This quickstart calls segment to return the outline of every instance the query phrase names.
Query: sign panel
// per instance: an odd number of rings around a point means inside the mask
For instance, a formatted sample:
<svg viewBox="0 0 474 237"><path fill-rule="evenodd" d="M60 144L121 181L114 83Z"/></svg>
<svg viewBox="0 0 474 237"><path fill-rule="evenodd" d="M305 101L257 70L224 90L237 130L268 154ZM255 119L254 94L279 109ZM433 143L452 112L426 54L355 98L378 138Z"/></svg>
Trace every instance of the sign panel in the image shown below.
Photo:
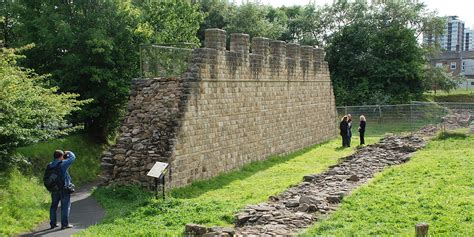
<svg viewBox="0 0 474 237"><path fill-rule="evenodd" d="M156 178L160 178L162 174L164 174L167 170L169 164L167 163L160 162L156 162L149 172L148 171L147 176L155 177Z"/></svg>

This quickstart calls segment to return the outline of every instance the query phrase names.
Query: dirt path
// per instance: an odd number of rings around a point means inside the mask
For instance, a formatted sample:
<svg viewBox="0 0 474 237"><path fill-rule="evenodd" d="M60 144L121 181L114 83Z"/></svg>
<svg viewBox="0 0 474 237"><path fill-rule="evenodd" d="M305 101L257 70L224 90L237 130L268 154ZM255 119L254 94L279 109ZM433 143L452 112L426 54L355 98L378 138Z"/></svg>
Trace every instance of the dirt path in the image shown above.
<svg viewBox="0 0 474 237"><path fill-rule="evenodd" d="M70 236L78 232L83 230L92 225L95 225L103 219L105 213L103 209L91 195L91 190L98 185L96 183L90 183L81 187L79 190L72 194L71 199L72 202L71 207L71 211L69 219L71 224L75 226L70 229L65 229L63 230L59 227L51 230L49 226L49 220L37 226L34 232L26 233L19 236L59 236L57 237L66 236ZM60 221L60 206L57 213L58 217L58 224Z"/></svg>

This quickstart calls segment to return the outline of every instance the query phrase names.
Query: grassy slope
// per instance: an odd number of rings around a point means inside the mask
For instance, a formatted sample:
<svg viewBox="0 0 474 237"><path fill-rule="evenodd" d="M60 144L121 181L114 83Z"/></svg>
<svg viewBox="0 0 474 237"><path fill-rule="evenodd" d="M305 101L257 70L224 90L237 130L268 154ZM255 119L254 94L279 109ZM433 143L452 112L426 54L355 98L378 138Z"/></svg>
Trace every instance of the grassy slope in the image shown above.
<svg viewBox="0 0 474 237"><path fill-rule="evenodd" d="M48 218L49 195L42 185L39 185L39 181L38 178L25 176L16 171L14 171L7 174L5 173L0 173L0 236L10 236L32 228L38 223Z"/></svg>
<svg viewBox="0 0 474 237"><path fill-rule="evenodd" d="M431 142L425 149L415 154L410 162L401 166L390 168L377 175L369 184L360 188L345 200L339 210L334 213L331 217L318 223L304 234L311 235L363 235L386 235L405 236L414 234L414 225L419 222L426 222L430 224L429 232L433 235L447 235L474 236L474 150L472 146L474 142L474 136L467 138L453 138Z"/></svg>
<svg viewBox="0 0 474 237"><path fill-rule="evenodd" d="M164 202L160 200L153 199L151 194L132 187L122 188L99 188L94 194L107 210L106 220L101 224L87 229L82 235L89 236L101 235L106 236L135 235L149 236L158 235L177 235L181 233L186 223L196 223L210 226L217 225L229 225L233 222L234 214L241 208L248 204L256 204L267 200L270 195L274 195L286 190L289 186L301 182L303 175L321 172L331 165L336 163L339 158L347 155L353 151L352 149L340 149L340 140L334 140L327 143L321 144L287 156L270 158L265 161L253 163L245 167L241 170L222 175L207 181L196 182L187 187L172 190L170 194L173 198L169 198ZM375 142L378 138L368 138L368 142ZM353 142L357 141L355 136Z"/></svg>
<svg viewBox="0 0 474 237"><path fill-rule="evenodd" d="M46 165L53 160L52 153L57 149L73 151L76 155L77 158L74 163L70 168L70 174L74 184L79 185L96 179L100 169L100 165L99 158L102 151L102 146L91 141L83 135L72 135L67 137L33 145L17 149L17 152L28 158L31 162L33 167L33 173L37 176L42 178L43 173Z"/></svg>
<svg viewBox="0 0 474 237"><path fill-rule="evenodd" d="M50 197L48 191L43 187L42 180L42 176L47 163L52 160L52 154L55 149L73 150L76 153L77 159L70 169L71 175L75 184L81 184L95 179L99 171L99 162L98 158L102 149L100 145L95 144L84 137L80 135L73 135L65 138L53 140L45 143L41 143L26 147L20 148L16 151L29 158L33 167L28 174L22 174L15 170L8 173L0 173L0 236L7 235L11 235L25 231L35 227L37 223L48 219Z"/></svg>
<svg viewBox="0 0 474 237"><path fill-rule="evenodd" d="M469 103L474 103L474 89L457 89L457 90L447 93L442 91L438 91L435 96L434 92L426 93L425 92L425 96L426 100L430 101L441 102L448 102Z"/></svg>

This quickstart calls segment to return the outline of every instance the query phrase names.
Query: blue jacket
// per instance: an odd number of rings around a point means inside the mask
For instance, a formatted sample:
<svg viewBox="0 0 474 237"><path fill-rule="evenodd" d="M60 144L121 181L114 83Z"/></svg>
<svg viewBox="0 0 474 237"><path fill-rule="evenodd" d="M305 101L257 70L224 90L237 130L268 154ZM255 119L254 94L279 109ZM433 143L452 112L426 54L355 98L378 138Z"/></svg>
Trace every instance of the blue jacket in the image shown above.
<svg viewBox="0 0 474 237"><path fill-rule="evenodd" d="M70 186L68 185L72 183L71 177L68 172L68 170L69 166L73 163L76 158L74 153L73 152L69 152L68 155L68 159L62 160L61 171L64 178L65 176L65 187ZM47 167L53 167L57 165L61 160L57 159L55 159L47 165L49 166Z"/></svg>

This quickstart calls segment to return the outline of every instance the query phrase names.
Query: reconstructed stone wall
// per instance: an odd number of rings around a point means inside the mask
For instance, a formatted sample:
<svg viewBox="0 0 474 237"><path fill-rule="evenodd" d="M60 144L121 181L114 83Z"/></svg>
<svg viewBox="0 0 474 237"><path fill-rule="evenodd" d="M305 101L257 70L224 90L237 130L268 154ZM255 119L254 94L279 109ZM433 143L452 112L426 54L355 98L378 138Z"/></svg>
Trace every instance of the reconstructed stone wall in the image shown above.
<svg viewBox="0 0 474 237"><path fill-rule="evenodd" d="M210 28L206 33L205 48L195 49L188 71L180 78L156 78L135 80L129 104L129 111L121 130L121 135L116 145L104 154L103 165L109 183L129 184L136 183L145 185L153 182L145 175L155 161L170 162L171 168L168 179L173 187L186 185L195 180L206 179L240 167L250 162L264 159L272 155L288 153L332 138L337 134L334 120L336 115L334 98L327 63L323 61L324 52L319 49L254 37L251 43L252 53L249 52L250 45L249 36L245 34L231 34L230 51L226 50L226 31Z"/></svg>

